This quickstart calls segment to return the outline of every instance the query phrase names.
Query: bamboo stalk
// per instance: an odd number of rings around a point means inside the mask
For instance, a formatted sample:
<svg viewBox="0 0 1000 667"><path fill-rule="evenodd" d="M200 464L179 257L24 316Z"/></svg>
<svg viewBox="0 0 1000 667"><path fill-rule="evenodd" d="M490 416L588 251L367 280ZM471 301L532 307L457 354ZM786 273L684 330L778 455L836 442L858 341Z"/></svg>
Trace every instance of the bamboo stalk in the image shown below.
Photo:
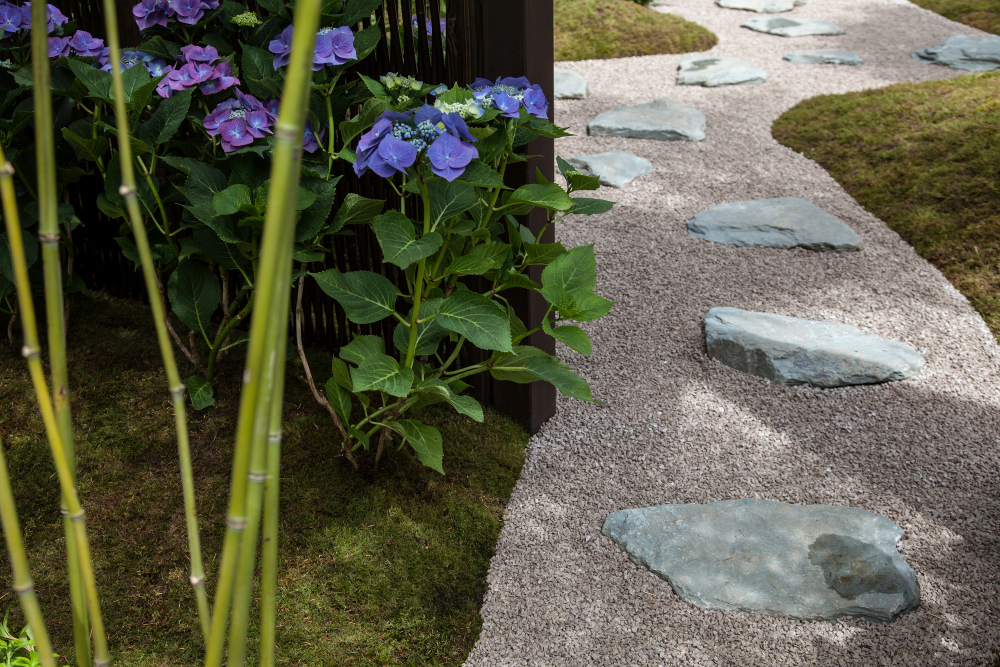
<svg viewBox="0 0 1000 667"><path fill-rule="evenodd" d="M141 264L163 363L166 373L173 407L186 521L190 562L190 580L195 593L203 639L207 641L211 624L211 618L201 551L185 400L185 386L180 377L171 341L157 273L136 192L136 184L129 138L129 122L120 64L121 58L117 27L116 7L113 0L104 0L104 10L107 39L111 58L122 182L120 192L124 197Z"/></svg>
<svg viewBox="0 0 1000 667"><path fill-rule="evenodd" d="M51 380L55 414L66 453L74 486L76 482L75 456L69 395L64 300L59 246L58 199L52 113L50 61L48 57L47 6L37 1L32 7L31 43L35 123L37 192L39 212L39 232L43 265ZM67 564L70 588L76 658L79 667L86 667L91 662L89 631L84 588L67 500L63 497L61 504L67 549Z"/></svg>
<svg viewBox="0 0 1000 667"><path fill-rule="evenodd" d="M11 562L13 578L13 589L17 594L30 629L34 638L35 647L42 667L56 667L50 642L39 605L35 594L23 541L2 444L0 442L0 516Z"/></svg>
<svg viewBox="0 0 1000 667"><path fill-rule="evenodd" d="M294 231L294 213L299 181L303 134L312 74L312 60L322 0L299 0L296 6L291 60L287 69L280 113L275 130L275 144L267 211L261 245L262 251L259 266L257 302L252 315L246 368L244 374L231 485L230 502L212 624L205 660L206 667L220 667L230 606L232 602L241 550L242 534L249 520L260 520L248 515L248 475L255 442L264 445L269 427L270 404L274 398L274 383L266 385L267 368L274 358L274 377L283 376L285 359L275 351L280 343L275 339L277 323L287 322L290 296L288 292ZM233 667L242 663L230 659L228 664Z"/></svg>
<svg viewBox="0 0 1000 667"><path fill-rule="evenodd" d="M260 636L260 667L274 667L275 663L277 602L276 597L278 559L278 533L279 511L280 474L281 422L281 400L276 400L272 404L268 444L266 477L264 488L264 504L262 534L261 579ZM280 389L276 389L275 395L280 398L283 393L283 378Z"/></svg>
<svg viewBox="0 0 1000 667"><path fill-rule="evenodd" d="M79 500L68 462L68 457L61 435L42 366L36 318L29 279L18 210L12 179L14 167L7 161L0 147L0 194L3 200L4 217L10 246L25 343L21 351L27 362L59 480L62 496L66 501L78 555L78 559L93 635L95 667L105 667L110 662L105 631L101 615L85 526L85 515Z"/></svg>

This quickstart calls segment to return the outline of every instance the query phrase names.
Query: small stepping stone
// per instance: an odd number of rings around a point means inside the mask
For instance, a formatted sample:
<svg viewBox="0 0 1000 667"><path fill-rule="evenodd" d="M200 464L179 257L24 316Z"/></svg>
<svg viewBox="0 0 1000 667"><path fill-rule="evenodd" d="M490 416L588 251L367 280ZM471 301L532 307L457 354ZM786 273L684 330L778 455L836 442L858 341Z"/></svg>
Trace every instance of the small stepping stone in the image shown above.
<svg viewBox="0 0 1000 667"><path fill-rule="evenodd" d="M807 0L716 0L716 4L720 7L753 11L760 13L768 13L772 14L790 11L797 6L805 5Z"/></svg>
<svg viewBox="0 0 1000 667"><path fill-rule="evenodd" d="M784 386L807 385L825 388L903 380L918 374L925 364L924 358L912 347L903 343L870 335L850 325L832 322L820 322L725 307L711 309L704 319L706 343L709 356L728 366Z"/></svg>
<svg viewBox="0 0 1000 667"><path fill-rule="evenodd" d="M624 188L637 178L652 172L653 166L650 161L627 152L621 151L612 151L604 153L578 156L566 160L582 173L589 176L599 175L601 185L618 188Z"/></svg>
<svg viewBox="0 0 1000 667"><path fill-rule="evenodd" d="M688 56L680 62L676 83L680 85L701 85L707 87L742 84L746 83L755 84L763 83L766 79L766 73L755 65L733 58L725 57Z"/></svg>
<svg viewBox="0 0 1000 667"><path fill-rule="evenodd" d="M701 141L705 139L706 120L703 114L697 110L667 98L661 98L645 104L619 108L599 115L588 123L588 134L592 136L615 136L666 141L678 140Z"/></svg>
<svg viewBox="0 0 1000 667"><path fill-rule="evenodd" d="M554 97L557 99L584 99L588 96L589 92L586 80L582 75L566 70L558 68L554 68Z"/></svg>
<svg viewBox="0 0 1000 667"><path fill-rule="evenodd" d="M786 61L799 64L826 64L849 65L863 65L863 59L854 52L832 49L821 49L811 51L786 53L783 57Z"/></svg>
<svg viewBox="0 0 1000 667"><path fill-rule="evenodd" d="M754 17L742 23L740 27L746 27L760 32L787 37L795 37L815 35L844 35L844 30L832 23L820 20L804 19Z"/></svg>
<svg viewBox="0 0 1000 667"><path fill-rule="evenodd" d="M719 243L740 246L782 248L800 247L816 251L852 251L861 249L862 240L854 231L807 200L795 197L783 197L761 200L722 204L699 213L687 223L689 235Z"/></svg>
<svg viewBox="0 0 1000 667"><path fill-rule="evenodd" d="M905 532L886 517L857 508L825 505L795 505L770 500L738 499L702 504L676 504L616 511L607 517L601 532L615 542L632 560L667 581L682 600L700 607L809 620L834 620L842 616L888 623L919 606L919 587L914 570L903 559L895 548Z"/></svg>
<svg viewBox="0 0 1000 667"><path fill-rule="evenodd" d="M927 64L941 64L957 69L969 71L991 71L1000 67L1000 36L992 36L977 38L959 35L950 37L937 46L913 52L910 56L915 60Z"/></svg>

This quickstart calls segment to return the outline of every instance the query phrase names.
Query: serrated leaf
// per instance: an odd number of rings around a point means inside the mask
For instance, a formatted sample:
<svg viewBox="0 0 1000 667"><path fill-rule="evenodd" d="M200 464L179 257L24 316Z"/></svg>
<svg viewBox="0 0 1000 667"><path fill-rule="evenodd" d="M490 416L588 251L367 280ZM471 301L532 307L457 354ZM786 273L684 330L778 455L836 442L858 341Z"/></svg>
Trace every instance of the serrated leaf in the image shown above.
<svg viewBox="0 0 1000 667"><path fill-rule="evenodd" d="M340 358L332 357L332 379L343 388L351 392L355 391L352 383L348 366Z"/></svg>
<svg viewBox="0 0 1000 667"><path fill-rule="evenodd" d="M482 161L477 159L469 163L462 175L455 179L478 187L511 189L504 185L502 176Z"/></svg>
<svg viewBox="0 0 1000 667"><path fill-rule="evenodd" d="M561 157L557 156L556 160L558 168L561 173L568 182L569 180L569 173L575 171L579 171L567 161Z"/></svg>
<svg viewBox="0 0 1000 667"><path fill-rule="evenodd" d="M350 424L352 393L343 387L333 378L332 378L325 383L325 392L327 400L333 409L341 419L342 424Z"/></svg>
<svg viewBox="0 0 1000 667"><path fill-rule="evenodd" d="M416 391L424 391L435 394L455 408L459 413L464 414L479 422L484 422L484 414L481 405L473 398L469 396L461 396L455 393L449 385L440 379L430 378L424 380L416 387Z"/></svg>
<svg viewBox="0 0 1000 667"><path fill-rule="evenodd" d="M392 315L397 295L396 287L387 279L381 275L366 271L356 271L342 274L337 268L311 274L325 293L338 301L351 321L357 324L370 324Z"/></svg>
<svg viewBox="0 0 1000 667"><path fill-rule="evenodd" d="M439 249L444 239L435 232L430 232L417 239L413 222L400 212L396 211L391 211L385 214L381 215L372 222L372 226L383 252L384 261L398 266L403 269L407 268L411 264L432 254Z"/></svg>
<svg viewBox="0 0 1000 667"><path fill-rule="evenodd" d="M185 379L184 382L187 388L194 410L202 410L215 403L214 394L214 390L211 384L198 374Z"/></svg>
<svg viewBox="0 0 1000 667"><path fill-rule="evenodd" d="M455 258L449 265L445 272L447 274L470 275L482 275L491 270L499 269L502 265L509 249L508 245L501 243L483 243L475 246L466 254Z"/></svg>
<svg viewBox="0 0 1000 667"><path fill-rule="evenodd" d="M105 155L110 147L110 141L102 135L92 139L81 137L64 127L61 132L80 160L85 161L96 161Z"/></svg>
<svg viewBox="0 0 1000 667"><path fill-rule="evenodd" d="M382 5L383 0L348 0L340 19L340 25L353 26L363 19L370 17L372 13Z"/></svg>
<svg viewBox="0 0 1000 667"><path fill-rule="evenodd" d="M550 183L545 185L535 184L530 184L522 186L513 192L510 197L510 202L518 202L555 210L564 211L570 209L574 203L567 193L556 183Z"/></svg>
<svg viewBox="0 0 1000 667"><path fill-rule="evenodd" d="M296 227L296 241L305 241L316 236L330 217L336 193L337 184L341 177L337 176L328 181L324 179L314 178L302 179L300 190L304 189L315 195L314 202L303 211ZM329 233L338 232L340 228L334 229L328 228L325 232Z"/></svg>
<svg viewBox="0 0 1000 667"><path fill-rule="evenodd" d="M490 365L492 375L495 379L524 383L540 380L553 384L560 393L566 396L588 401L593 401L588 384L567 366L557 359L536 348L527 346L518 346L508 355L499 355Z"/></svg>
<svg viewBox="0 0 1000 667"><path fill-rule="evenodd" d="M354 33L354 46L357 56L358 61L362 60L370 54L378 44L381 39L380 27L376 24Z"/></svg>
<svg viewBox="0 0 1000 667"><path fill-rule="evenodd" d="M552 327L548 319L543 319L543 330L552 337L578 352L588 356L592 354L592 345L588 334L579 327L568 325Z"/></svg>
<svg viewBox="0 0 1000 667"><path fill-rule="evenodd" d="M562 244L558 243L546 244L524 243L522 247L525 252L525 263L528 265L547 265L566 252L565 248Z"/></svg>
<svg viewBox="0 0 1000 667"><path fill-rule="evenodd" d="M273 81L275 77L275 71L273 65L274 54L265 49L249 45L241 42L240 77L253 95L263 98L271 97L274 93L265 81Z"/></svg>
<svg viewBox="0 0 1000 667"><path fill-rule="evenodd" d="M221 295L221 291L216 276L204 265L196 262L188 261L179 264L168 280L167 291L172 310L183 323L190 328L207 334L211 321L211 317L218 307Z"/></svg>
<svg viewBox="0 0 1000 667"><path fill-rule="evenodd" d="M347 224L364 224L369 222L381 213L385 205L385 201L367 198L350 192L345 198L331 224L333 231L338 231Z"/></svg>
<svg viewBox="0 0 1000 667"><path fill-rule="evenodd" d="M111 102L113 98L113 88L112 75L89 64L75 60L69 60L68 65L78 79L83 83L87 90L88 96Z"/></svg>
<svg viewBox="0 0 1000 667"><path fill-rule="evenodd" d="M132 262L137 267L141 265L141 257L139 254L137 247L132 239L125 237L117 237L114 239L120 248L124 257Z"/></svg>
<svg viewBox="0 0 1000 667"><path fill-rule="evenodd" d="M228 215L238 213L245 207L252 207L252 193L248 186L241 184L237 184L228 187L214 194L212 202L212 206L216 215Z"/></svg>
<svg viewBox="0 0 1000 667"><path fill-rule="evenodd" d="M489 299L480 294L466 290L460 290L444 300L439 306L436 321L444 328L464 336L474 345L482 349L505 351L511 351L511 340L509 322L505 312Z"/></svg>
<svg viewBox="0 0 1000 667"><path fill-rule="evenodd" d="M362 363L367 357L385 355L385 350L384 342L380 337L371 335L364 335L357 337L348 344L341 348L339 357L344 360L357 364ZM338 371L335 367L334 371L335 377Z"/></svg>
<svg viewBox="0 0 1000 667"><path fill-rule="evenodd" d="M412 419L403 419L396 422L391 422L387 424L390 429L402 436L407 443L413 448L419 460L426 466L435 470L443 475L443 443L439 431L433 427Z"/></svg>
<svg viewBox="0 0 1000 667"><path fill-rule="evenodd" d="M141 65L136 65L122 72L122 82L124 89L126 104L131 103L134 94L152 81L152 79L146 67Z"/></svg>
<svg viewBox="0 0 1000 667"><path fill-rule="evenodd" d="M542 295L546 295L546 289L553 288L574 296L592 293L596 285L596 260L592 245L576 247L560 255L547 265L542 274Z"/></svg>
<svg viewBox="0 0 1000 667"><path fill-rule="evenodd" d="M592 198L572 197L573 205L568 211L568 214L593 215L605 213L613 209L614 203L609 201Z"/></svg>
<svg viewBox="0 0 1000 667"><path fill-rule="evenodd" d="M468 210L478 202L479 198L472 186L457 180L450 183L444 179L436 179L427 184L430 201L431 217L431 230L435 229L443 222L452 217L460 214Z"/></svg>
<svg viewBox="0 0 1000 667"><path fill-rule="evenodd" d="M599 189L600 185L600 176L596 175L586 175L578 171L570 171L568 181L572 190L577 191L583 190L586 191L591 191Z"/></svg>
<svg viewBox="0 0 1000 667"><path fill-rule="evenodd" d="M162 100L154 113L141 125L136 133L136 137L148 145L156 146L165 143L173 138L187 114L191 103L194 89L190 89L173 94L170 98Z"/></svg>
<svg viewBox="0 0 1000 667"><path fill-rule="evenodd" d="M400 398L407 396L414 380L413 370L405 367L401 368L397 360L385 354L368 356L363 359L357 368L351 369L351 377L356 391L380 390Z"/></svg>
<svg viewBox="0 0 1000 667"><path fill-rule="evenodd" d="M417 325L417 338L415 344L415 356L433 355L437 350L441 340L449 334L442 326L435 319ZM408 350L411 328L399 321L394 331L393 344L400 353L405 354ZM429 299L421 304L419 314L421 320L437 314L441 299Z"/></svg>

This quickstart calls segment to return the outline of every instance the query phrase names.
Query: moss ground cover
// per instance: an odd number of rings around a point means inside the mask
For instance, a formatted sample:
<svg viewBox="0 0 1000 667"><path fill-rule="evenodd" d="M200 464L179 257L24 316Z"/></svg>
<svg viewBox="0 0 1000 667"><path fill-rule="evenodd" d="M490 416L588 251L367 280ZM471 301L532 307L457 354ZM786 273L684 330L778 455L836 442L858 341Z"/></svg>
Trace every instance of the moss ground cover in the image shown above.
<svg viewBox="0 0 1000 667"><path fill-rule="evenodd" d="M554 7L555 39L555 60L601 59L647 55L681 53L707 50L716 44L718 38L707 29L674 15L659 13L630 0L555 0Z"/></svg>
<svg viewBox="0 0 1000 667"><path fill-rule="evenodd" d="M990 33L1000 34L1000 0L914 0L915 4L951 19Z"/></svg>
<svg viewBox="0 0 1000 667"><path fill-rule="evenodd" d="M955 80L893 85L882 89L839 95L825 95L802 101L773 123L773 136L780 142L819 162L865 208L877 215L939 269L970 300L996 336L1000 337L1000 134L1000 73L986 73L959 77Z"/></svg>
<svg viewBox="0 0 1000 667"><path fill-rule="evenodd" d="M446 477L424 467L406 450L394 454L375 475L369 460L358 474L339 456L329 419L310 397L297 365L290 361L283 451L278 663L285 665L461 664L480 631L479 606L506 502L519 473L527 437L516 424L491 411L482 425L444 410L427 409L423 417L443 432ZM148 310L143 306L98 295L83 296L74 304L69 325L70 374L77 436L81 495L86 508L103 608L116 663L140 667L197 664L202 655L195 602L187 578L186 536L170 406ZM0 431L6 448L35 581L58 653L69 655L72 647L58 490L24 365L16 349L0 347ZM215 407L189 415L208 581L212 583L222 540L238 394L239 363L229 362L221 374ZM6 558L0 562L0 606L11 609L12 627L21 623ZM311 353L313 368L330 364L328 355Z"/></svg>

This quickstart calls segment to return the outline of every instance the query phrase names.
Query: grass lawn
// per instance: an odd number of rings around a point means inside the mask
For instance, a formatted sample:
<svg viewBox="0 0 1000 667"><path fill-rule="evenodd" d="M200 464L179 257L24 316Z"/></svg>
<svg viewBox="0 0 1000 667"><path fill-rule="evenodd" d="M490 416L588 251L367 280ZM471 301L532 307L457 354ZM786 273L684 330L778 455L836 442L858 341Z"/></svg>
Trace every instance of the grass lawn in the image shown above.
<svg viewBox="0 0 1000 667"><path fill-rule="evenodd" d="M774 138L820 163L859 203L889 225L941 271L973 303L995 335L1000 338L1000 126L1000 73L981 73L950 80L896 85L880 89L841 95L824 95L801 102L773 123Z"/></svg>
<svg viewBox="0 0 1000 667"><path fill-rule="evenodd" d="M289 364L282 462L282 514L279 583L278 658L281 665L461 665L482 626L479 611L488 566L500 529L505 505L520 471L527 436L515 423L489 410L484 425L442 410L427 409L423 417L443 432L446 477L421 466L407 451L394 453L378 474L371 473L371 457L362 456L362 471L357 473L339 456L331 422L309 395L297 359ZM76 299L69 322L70 371L82 500L85 507L104 615L116 664L143 667L200 664L202 648L194 599L188 580L187 543L171 411L150 316L144 306L95 294ZM22 358L4 342L0 347L0 435L7 450L35 582L57 652L72 654L58 486ZM217 384L217 404L200 413L189 412L196 481L210 596L223 536L241 361L239 355L227 361ZM5 556L0 559L0 612L10 609L14 632L23 625ZM330 357L316 352L313 370L328 367Z"/></svg>
<svg viewBox="0 0 1000 667"><path fill-rule="evenodd" d="M555 59L571 61L662 54L672 54L706 50L716 45L717 37L705 28L674 15L660 13L629 0L554 0L555 48Z"/></svg>
<svg viewBox="0 0 1000 667"><path fill-rule="evenodd" d="M949 19L974 27L989 33L1000 34L1000 0L913 0L917 5L942 15Z"/></svg>

